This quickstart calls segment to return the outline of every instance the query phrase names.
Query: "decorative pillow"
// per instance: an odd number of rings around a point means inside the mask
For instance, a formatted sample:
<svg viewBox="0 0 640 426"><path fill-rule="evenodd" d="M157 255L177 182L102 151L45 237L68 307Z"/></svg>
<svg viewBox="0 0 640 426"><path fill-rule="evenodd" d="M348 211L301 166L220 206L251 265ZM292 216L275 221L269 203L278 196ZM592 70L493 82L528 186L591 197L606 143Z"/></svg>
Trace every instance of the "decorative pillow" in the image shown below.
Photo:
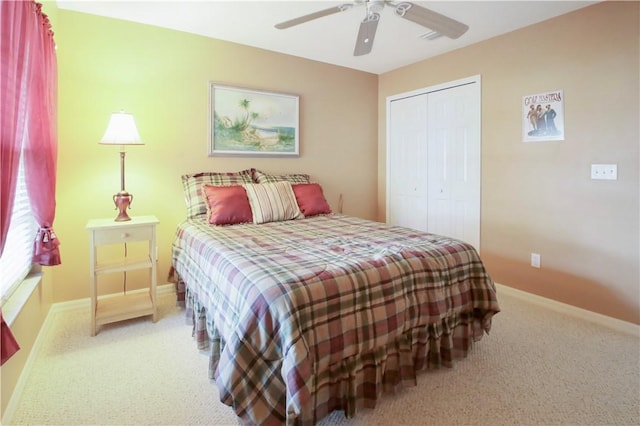
<svg viewBox="0 0 640 426"><path fill-rule="evenodd" d="M302 216L296 201L290 182L281 182L262 184L243 184L247 194L251 208L253 217L253 223L257 224L295 219Z"/></svg>
<svg viewBox="0 0 640 426"><path fill-rule="evenodd" d="M269 175L262 172L254 169L253 172L253 176L255 183L272 183L285 181L293 183L310 183L310 176L307 174L295 174L273 175Z"/></svg>
<svg viewBox="0 0 640 426"><path fill-rule="evenodd" d="M253 183L252 179L253 169L249 169L238 172L219 172L206 172L194 174L186 174L181 177L187 210L187 217L192 218L207 213L207 204L205 199L202 195L202 186L205 184L220 186L227 185L239 185L245 183Z"/></svg>
<svg viewBox="0 0 640 426"><path fill-rule="evenodd" d="M305 217L315 216L315 215L332 213L331 209L324 196L321 186L317 183L312 183L308 184L293 184L292 188L296 198L297 203L302 213Z"/></svg>
<svg viewBox="0 0 640 426"><path fill-rule="evenodd" d="M249 223L253 221L252 213L248 198L245 190L241 185L221 186L214 186L204 184L202 190L203 196L207 202L207 211L209 223L216 225L229 225L243 223Z"/></svg>

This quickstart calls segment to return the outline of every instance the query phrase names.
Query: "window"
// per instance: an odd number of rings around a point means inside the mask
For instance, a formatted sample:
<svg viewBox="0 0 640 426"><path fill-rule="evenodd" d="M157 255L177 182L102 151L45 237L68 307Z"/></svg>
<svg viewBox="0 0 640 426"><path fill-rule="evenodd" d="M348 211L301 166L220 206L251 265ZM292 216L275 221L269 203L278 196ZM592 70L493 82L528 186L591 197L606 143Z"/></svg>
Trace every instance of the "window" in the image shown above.
<svg viewBox="0 0 640 426"><path fill-rule="evenodd" d="M27 275L31 269L32 264L34 239L37 232L37 224L33 216L27 192L23 156L21 155L18 174L18 181L16 187L15 197L7 239L3 253L0 259L0 270L4 272L0 276L0 294L3 305L17 287Z"/></svg>

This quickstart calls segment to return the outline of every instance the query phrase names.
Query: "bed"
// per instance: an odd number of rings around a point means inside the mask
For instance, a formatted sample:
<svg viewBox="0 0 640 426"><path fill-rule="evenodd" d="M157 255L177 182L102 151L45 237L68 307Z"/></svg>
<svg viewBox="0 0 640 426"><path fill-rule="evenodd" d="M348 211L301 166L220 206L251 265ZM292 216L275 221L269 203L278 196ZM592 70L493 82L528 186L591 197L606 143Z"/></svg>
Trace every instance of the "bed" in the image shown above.
<svg viewBox="0 0 640 426"><path fill-rule="evenodd" d="M313 425L334 410L344 410L346 417L353 417L361 407L373 408L382 393L403 386L416 386L416 372L426 368L451 367L454 360L464 358L473 344L490 331L492 318L499 310L494 284L473 247L461 241L331 212L326 202L320 213L314 215L298 196L298 211L294 219L268 220L261 223L242 221L221 226L212 222L215 202L208 206L205 214L192 214L177 227L172 250L172 264L178 284L184 287L184 301L199 349L208 350L210 358L209 376L217 384L221 402L231 406L244 424ZM225 181L224 185L245 189L249 202L253 200L249 190L255 186L259 190L277 183L257 184L252 171L252 184ZM288 184L289 188L307 188L306 184ZM203 186L199 198L208 200ZM259 208L250 202L254 212Z"/></svg>

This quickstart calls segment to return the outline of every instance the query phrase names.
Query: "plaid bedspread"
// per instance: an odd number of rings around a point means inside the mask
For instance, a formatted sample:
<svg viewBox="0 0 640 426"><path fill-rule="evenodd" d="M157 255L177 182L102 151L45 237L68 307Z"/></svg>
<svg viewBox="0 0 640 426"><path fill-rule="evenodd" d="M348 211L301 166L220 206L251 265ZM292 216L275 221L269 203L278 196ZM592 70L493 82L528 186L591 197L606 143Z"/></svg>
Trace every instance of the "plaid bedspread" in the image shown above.
<svg viewBox="0 0 640 426"><path fill-rule="evenodd" d="M211 377L216 380L222 402L231 406L246 424L314 424L334 410L342 409L349 418L361 407L373 407L381 392L403 385L415 385L417 370L452 365L452 360L465 357L472 344L490 330L492 316L499 311L494 284L473 247L457 240L337 214L292 221L219 227L209 225L204 218L185 221L178 226L173 246L173 266L187 289L188 314L195 316L201 349L211 342Z"/></svg>

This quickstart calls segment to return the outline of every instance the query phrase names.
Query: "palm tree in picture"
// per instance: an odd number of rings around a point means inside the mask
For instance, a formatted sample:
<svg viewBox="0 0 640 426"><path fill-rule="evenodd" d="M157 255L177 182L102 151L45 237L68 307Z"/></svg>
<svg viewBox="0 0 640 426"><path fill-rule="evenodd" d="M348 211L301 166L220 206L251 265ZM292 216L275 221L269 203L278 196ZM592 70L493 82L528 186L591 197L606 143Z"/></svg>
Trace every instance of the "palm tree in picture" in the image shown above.
<svg viewBox="0 0 640 426"><path fill-rule="evenodd" d="M245 115L243 119L237 123L236 127L237 127L238 131L244 131L248 129L252 121L257 119L259 117L259 113L250 111L250 101L246 99L242 99L239 104L241 108L245 110Z"/></svg>

